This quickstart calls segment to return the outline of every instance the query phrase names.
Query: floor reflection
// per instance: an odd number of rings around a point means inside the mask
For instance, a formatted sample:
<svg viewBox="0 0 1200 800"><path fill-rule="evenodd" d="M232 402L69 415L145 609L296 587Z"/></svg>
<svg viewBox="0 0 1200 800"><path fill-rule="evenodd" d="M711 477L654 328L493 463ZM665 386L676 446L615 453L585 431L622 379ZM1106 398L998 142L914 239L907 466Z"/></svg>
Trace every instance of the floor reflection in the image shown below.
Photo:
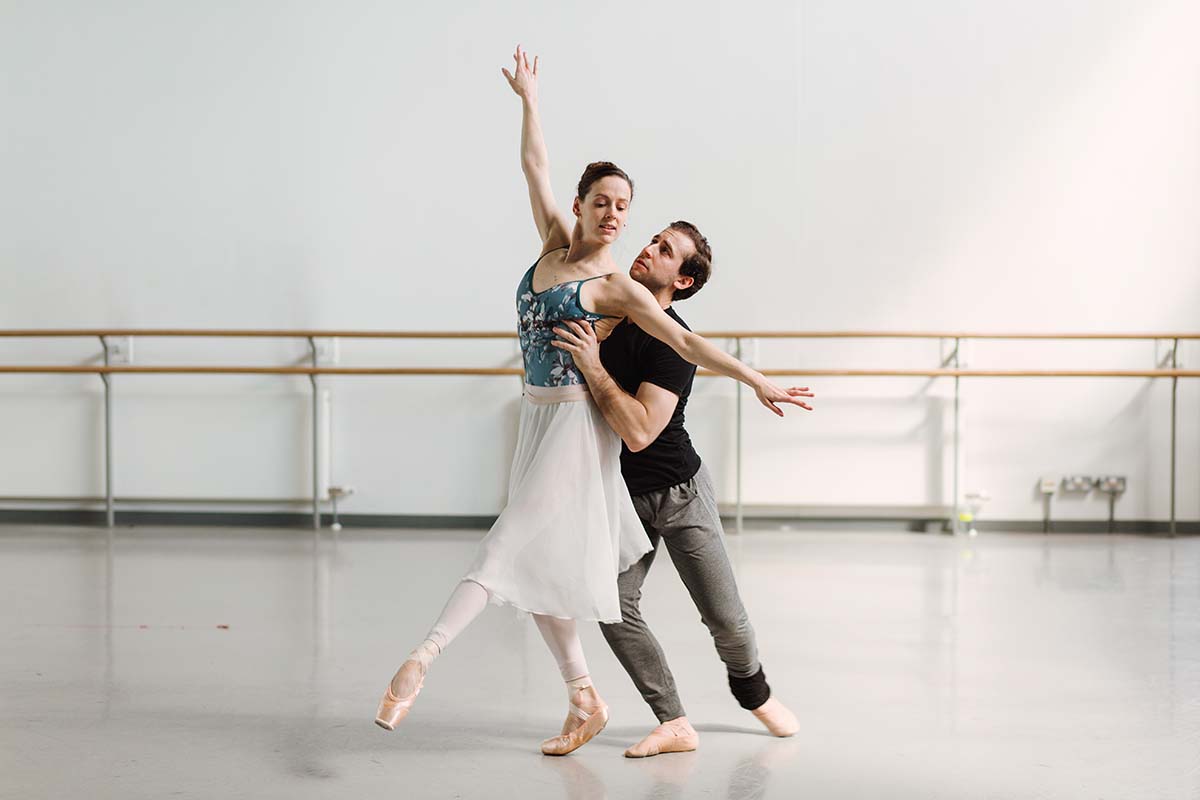
<svg viewBox="0 0 1200 800"><path fill-rule="evenodd" d="M759 800L764 797L771 782L772 773L801 754L803 745L799 739L769 739L751 753L740 758L728 773L725 796L729 800ZM703 741L699 750L685 753L670 753L643 759L625 759L626 768L637 771L649 784L644 790L633 795L644 800L679 800L697 793L688 791L690 781L705 756L705 745ZM546 757L542 763L543 768L557 774L561 780L564 800L601 800L619 795L610 793L603 778L579 757L568 756L560 758ZM720 745L714 743L712 758L717 759ZM711 783L714 776L710 773L706 782Z"/></svg>
<svg viewBox="0 0 1200 800"><path fill-rule="evenodd" d="M582 631L592 670L628 727L612 727L581 752L561 759L541 757L537 744L561 723L561 680L532 625L492 608L443 655L405 729L387 735L371 723L381 687L412 643L423 635L473 550L478 535L287 531L244 529L0 529L0 753L12 754L0 772L0 796L109 796L249 796L264 785L288 797L358 796L576 798L965 797L985 779L996 796L1098 797L1200 798L1200 632L1200 538L983 534L973 539L880 532L747 534L730 547L772 686L805 722L796 740L772 740L731 700L708 633L672 570L651 574L645 599L701 736L700 751L633 760L620 754L648 730L652 716L595 629Z"/></svg>

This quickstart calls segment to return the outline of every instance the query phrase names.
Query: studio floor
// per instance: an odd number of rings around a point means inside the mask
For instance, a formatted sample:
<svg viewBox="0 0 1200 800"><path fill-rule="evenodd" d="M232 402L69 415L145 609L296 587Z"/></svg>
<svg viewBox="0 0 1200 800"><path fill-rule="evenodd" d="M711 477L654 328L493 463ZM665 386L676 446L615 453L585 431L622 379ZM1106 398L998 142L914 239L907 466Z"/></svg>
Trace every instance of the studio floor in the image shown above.
<svg viewBox="0 0 1200 800"><path fill-rule="evenodd" d="M1098 535L984 534L974 538L878 531L753 531L727 540L770 684L802 720L802 732L787 741L771 738L729 695L722 666L668 558L660 552L642 604L665 649L701 743L699 752L629 761L621 752L657 724L593 626L582 632L593 676L611 707L612 722L595 741L566 758L543 757L537 747L561 725L566 699L556 668L530 620L492 607L435 663L412 715L392 734L372 724L377 699L400 660L423 636L470 557L481 531L299 530L188 527L103 529L12 525L0 530L0 798L691 798L1130 798L1160 800L1200 798L1200 540Z"/></svg>

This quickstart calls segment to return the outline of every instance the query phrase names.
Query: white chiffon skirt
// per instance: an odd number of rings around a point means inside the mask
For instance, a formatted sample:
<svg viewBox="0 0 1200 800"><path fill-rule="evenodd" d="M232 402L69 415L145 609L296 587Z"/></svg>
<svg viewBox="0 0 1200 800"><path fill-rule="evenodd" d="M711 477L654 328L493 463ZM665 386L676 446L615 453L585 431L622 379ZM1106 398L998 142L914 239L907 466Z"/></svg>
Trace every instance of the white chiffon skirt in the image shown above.
<svg viewBox="0 0 1200 800"><path fill-rule="evenodd" d="M621 441L604 420L585 386L545 387L526 385L522 402L518 440L510 475L508 504L477 549L475 558L464 579L474 580L491 592L492 601L532 613L587 621L620 622L617 576L652 548L634 508L620 470Z"/></svg>

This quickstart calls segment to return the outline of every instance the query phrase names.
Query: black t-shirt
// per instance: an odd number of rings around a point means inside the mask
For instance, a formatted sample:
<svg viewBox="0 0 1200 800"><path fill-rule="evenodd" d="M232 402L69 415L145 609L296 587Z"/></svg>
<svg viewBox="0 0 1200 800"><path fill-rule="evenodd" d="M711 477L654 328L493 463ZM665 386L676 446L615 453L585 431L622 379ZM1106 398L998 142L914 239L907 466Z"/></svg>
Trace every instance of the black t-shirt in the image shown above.
<svg viewBox="0 0 1200 800"><path fill-rule="evenodd" d="M623 443L621 455L622 472L631 495L638 495L686 482L698 472L701 462L684 427L684 412L697 368L679 356L671 347L656 339L627 319L621 322L601 345L601 362L620 387L632 395L636 395L641 384L648 382L679 395L679 400L669 422L656 440L640 452L631 452ZM690 329L671 307L665 311L683 327Z"/></svg>

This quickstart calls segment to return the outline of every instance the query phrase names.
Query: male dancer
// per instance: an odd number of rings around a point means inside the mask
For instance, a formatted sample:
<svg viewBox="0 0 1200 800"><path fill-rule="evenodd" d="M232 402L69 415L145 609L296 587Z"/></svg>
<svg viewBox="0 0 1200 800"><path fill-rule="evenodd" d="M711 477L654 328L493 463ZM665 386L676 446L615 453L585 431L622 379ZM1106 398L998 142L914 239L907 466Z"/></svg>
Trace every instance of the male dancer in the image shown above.
<svg viewBox="0 0 1200 800"><path fill-rule="evenodd" d="M601 624L603 635L662 724L624 753L628 758L695 750L700 738L687 719L661 647L643 619L639 607L642 586L662 539L727 668L730 689L741 706L751 711L775 736L792 736L799 728L796 716L772 695L757 657L754 633L739 595L726 550L711 477L694 450L684 426L684 411L697 368L626 319L600 345L592 328L573 321L554 329L561 339L554 344L571 353L605 419L622 438L621 467L635 506L654 548L619 576L622 623ZM696 294L711 274L711 250L705 237L690 223L678 220L654 237L633 262L629 276L650 290L669 315L687 328L670 304Z"/></svg>

